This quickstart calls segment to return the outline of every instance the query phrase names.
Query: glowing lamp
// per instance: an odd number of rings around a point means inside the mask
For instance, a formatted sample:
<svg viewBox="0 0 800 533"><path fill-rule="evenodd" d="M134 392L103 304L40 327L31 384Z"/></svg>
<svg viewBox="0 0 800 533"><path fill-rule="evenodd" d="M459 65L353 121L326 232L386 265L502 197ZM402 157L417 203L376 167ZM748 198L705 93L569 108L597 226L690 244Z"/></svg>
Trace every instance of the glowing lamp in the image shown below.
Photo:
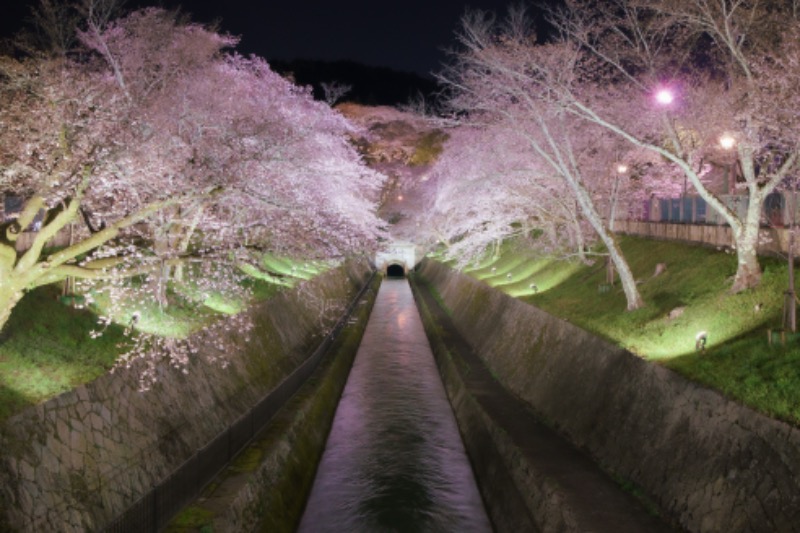
<svg viewBox="0 0 800 533"><path fill-rule="evenodd" d="M671 104L674 100L674 95L671 90L666 88L661 88L663 89L658 90L655 96L656 102L662 105L667 105Z"/></svg>
<svg viewBox="0 0 800 533"><path fill-rule="evenodd" d="M732 149L735 146L736 142L735 138L729 134L725 134L719 138L719 144L723 149L728 150Z"/></svg>
<svg viewBox="0 0 800 533"><path fill-rule="evenodd" d="M701 331L696 334L695 339L695 347L696 351L704 351L708 340L708 333L705 331Z"/></svg>

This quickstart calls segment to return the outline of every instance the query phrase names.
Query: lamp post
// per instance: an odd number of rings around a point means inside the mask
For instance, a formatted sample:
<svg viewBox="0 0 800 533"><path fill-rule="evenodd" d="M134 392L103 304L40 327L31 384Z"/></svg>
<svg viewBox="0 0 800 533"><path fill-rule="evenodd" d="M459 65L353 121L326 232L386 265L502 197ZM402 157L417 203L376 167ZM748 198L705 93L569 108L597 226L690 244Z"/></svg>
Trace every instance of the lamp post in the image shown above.
<svg viewBox="0 0 800 533"><path fill-rule="evenodd" d="M662 87L656 91L655 95L655 99L657 103L663 106L667 106L671 104L675 100L675 96L673 92L670 88L666 87Z"/></svg>
<svg viewBox="0 0 800 533"><path fill-rule="evenodd" d="M626 174L629 168L624 164L620 163L615 166L615 176L612 188L609 219L609 230L613 232L615 223L617 203L618 203L619 190L620 178Z"/></svg>
<svg viewBox="0 0 800 533"><path fill-rule="evenodd" d="M732 194L735 186L736 176L735 172L736 168L736 162L738 158L734 158L733 162L730 166L727 173L727 179L726 194ZM719 144L722 149L728 151L732 150L736 144L736 140L734 136L728 133L724 133L719 139Z"/></svg>
<svg viewBox="0 0 800 533"><path fill-rule="evenodd" d="M614 232L616 213L616 209L618 201L620 180L628 171L628 167L622 163L618 163L615 167L614 180L611 193L609 212L609 220L608 224L610 232ZM607 277L606 281L608 285L614 285L615 273L613 263L609 255L607 262Z"/></svg>
<svg viewBox="0 0 800 533"><path fill-rule="evenodd" d="M653 94L653 98L657 106L664 108L670 108L676 99L676 93L672 86L663 85L655 89ZM688 177L684 175L683 186L679 199L678 210L678 221L673 220L672 206L672 202L670 201L668 220L674 222L685 222L687 218L685 211L688 186ZM670 120L669 114L665 112L663 118L665 125L673 138L674 149L679 152L683 152L681 146L673 125ZM690 221L694 222L694 215L692 212Z"/></svg>

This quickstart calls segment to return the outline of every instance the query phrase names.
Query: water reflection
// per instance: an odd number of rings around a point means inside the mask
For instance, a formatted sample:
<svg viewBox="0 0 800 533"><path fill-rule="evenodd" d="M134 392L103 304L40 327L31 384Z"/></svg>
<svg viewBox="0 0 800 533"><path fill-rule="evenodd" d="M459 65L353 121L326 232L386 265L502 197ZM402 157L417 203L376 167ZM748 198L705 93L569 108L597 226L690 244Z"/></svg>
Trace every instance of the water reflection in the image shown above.
<svg viewBox="0 0 800 533"><path fill-rule="evenodd" d="M407 280L389 279L383 282L363 340L342 397L300 528L301 532L491 531L490 527L416 308Z"/></svg>

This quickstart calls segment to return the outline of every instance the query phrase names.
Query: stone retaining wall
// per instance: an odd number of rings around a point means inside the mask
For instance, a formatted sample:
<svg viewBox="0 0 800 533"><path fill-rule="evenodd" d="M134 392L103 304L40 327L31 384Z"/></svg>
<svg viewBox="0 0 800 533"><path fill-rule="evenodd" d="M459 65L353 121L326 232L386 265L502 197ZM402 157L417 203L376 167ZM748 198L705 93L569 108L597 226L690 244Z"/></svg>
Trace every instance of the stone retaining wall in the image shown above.
<svg viewBox="0 0 800 533"><path fill-rule="evenodd" d="M239 533L253 531L276 533L293 533L298 526L315 478L337 407L369 318L381 281L381 277L376 277L353 312L345 327L333 342L327 354L314 373L281 409L248 449L249 455L259 457L258 465L243 469L236 460L215 482L214 487L195 504L196 508L209 510L210 519L205 525L207 530L219 533Z"/></svg>
<svg viewBox="0 0 800 533"><path fill-rule="evenodd" d="M456 325L500 381L576 445L588 451L598 463L640 486L671 518L690 531L792 531L800 529L800 430L759 414L655 364L649 363L580 329L436 262L424 261L419 273L434 285L451 312Z"/></svg>
<svg viewBox="0 0 800 533"><path fill-rule="evenodd" d="M320 340L319 313L311 301L335 301L345 305L365 282L370 270L365 260L327 272L296 289L279 294L249 311L256 325L246 346L236 353L227 354L228 368L207 360L207 356L220 356L210 343L191 361L186 375L164 363L158 369L158 381L151 391L139 392L139 369L119 370L10 418L0 430L0 530L27 531L94 531L107 524L193 454L241 416L304 360ZM339 317L330 316L328 327Z"/></svg>
<svg viewBox="0 0 800 533"><path fill-rule="evenodd" d="M508 440L508 435L489 418L473 394L469 391L458 366L467 364L451 354L447 341L443 338L431 309L427 307L414 282L415 297L437 365L451 405L457 420L461 435L488 514L495 532L535 532L539 530L515 481L513 472L509 471L507 464L520 465L519 461L507 460L510 455L505 455L496 442ZM469 374L470 370L463 369L465 374Z"/></svg>

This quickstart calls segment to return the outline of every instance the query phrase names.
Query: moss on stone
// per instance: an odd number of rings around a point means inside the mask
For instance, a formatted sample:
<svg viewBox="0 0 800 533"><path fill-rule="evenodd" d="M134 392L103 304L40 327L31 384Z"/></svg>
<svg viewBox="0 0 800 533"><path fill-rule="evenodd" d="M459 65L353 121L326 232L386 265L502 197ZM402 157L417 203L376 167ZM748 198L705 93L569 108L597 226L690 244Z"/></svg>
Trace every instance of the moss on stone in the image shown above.
<svg viewBox="0 0 800 533"><path fill-rule="evenodd" d="M197 531L216 523L241 528L244 522L260 531L292 533L299 522L316 473L335 411L369 316L381 278L376 276L363 305L358 305L349 324L334 341L328 353L314 373L249 446L215 482L213 489L204 491L202 504L195 504L189 513L204 518L193 523L193 529L175 531ZM251 498L231 511L231 505L247 484Z"/></svg>
<svg viewBox="0 0 800 533"><path fill-rule="evenodd" d="M198 505L192 505L182 510L180 514L172 521L166 529L166 533L180 533L196 531L203 533L213 531L211 524L213 517L213 512Z"/></svg>

